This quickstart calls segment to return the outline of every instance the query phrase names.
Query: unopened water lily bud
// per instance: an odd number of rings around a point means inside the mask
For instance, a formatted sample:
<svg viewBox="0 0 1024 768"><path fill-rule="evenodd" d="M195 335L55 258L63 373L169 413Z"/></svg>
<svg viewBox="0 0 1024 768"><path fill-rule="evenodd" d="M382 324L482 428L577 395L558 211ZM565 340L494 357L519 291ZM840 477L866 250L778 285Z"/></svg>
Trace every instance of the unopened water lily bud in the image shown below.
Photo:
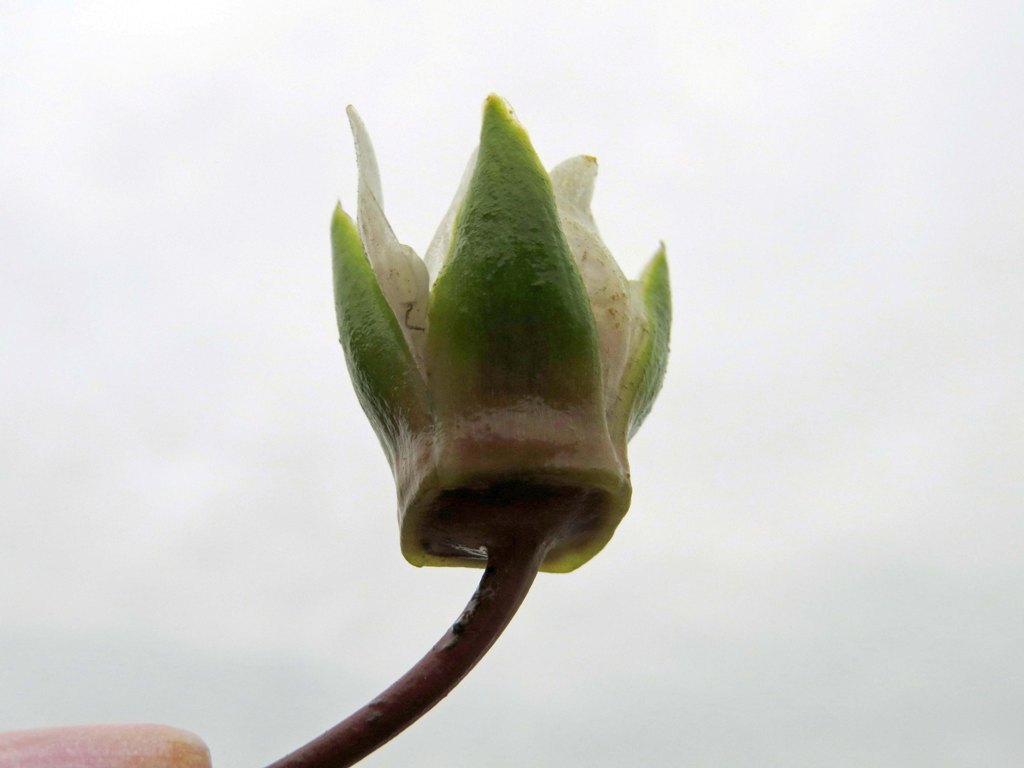
<svg viewBox="0 0 1024 768"><path fill-rule="evenodd" d="M337 206L332 225L336 306L340 337L358 396L386 452L397 483L402 554L414 565L485 565L488 550L527 530L547 540L549 548L541 570L567 572L589 560L607 543L628 508L631 490L626 444L649 411L662 382L668 352L671 312L667 262L661 247L637 281L627 281L602 241L589 210L597 162L589 156L575 157L545 172L524 130L501 99L492 95L486 102L480 144L450 209L423 259L396 238L383 214L381 186L374 153L362 122L349 108L360 175L356 224Z"/></svg>

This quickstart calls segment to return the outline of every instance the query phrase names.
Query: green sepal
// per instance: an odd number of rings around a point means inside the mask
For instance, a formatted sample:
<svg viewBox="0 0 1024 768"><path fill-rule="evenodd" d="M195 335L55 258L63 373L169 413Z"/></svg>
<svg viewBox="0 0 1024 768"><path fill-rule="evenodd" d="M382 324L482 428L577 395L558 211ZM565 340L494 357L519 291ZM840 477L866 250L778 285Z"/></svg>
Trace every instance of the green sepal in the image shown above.
<svg viewBox="0 0 1024 768"><path fill-rule="evenodd" d="M550 404L569 407L600 403L600 364L594 320L587 295L562 230L549 178L523 129L500 98L492 95L486 102L478 156L472 179L456 220L452 245L432 291L427 346L427 364L439 414L476 408L503 407L536 397Z"/></svg>
<svg viewBox="0 0 1024 768"><path fill-rule="evenodd" d="M631 354L623 380L620 398L612 418L612 434L625 434L627 440L632 437L650 412L663 381L667 365L670 339L672 310L668 265L664 243L658 249L635 284L638 289L644 316L644 321L636 349Z"/></svg>
<svg viewBox="0 0 1024 768"><path fill-rule="evenodd" d="M426 387L394 314L385 298L365 252L354 223L338 203L334 211L331 230L333 253L334 290L339 336L356 393L394 468L399 457L399 450L410 434L424 430L430 421Z"/></svg>

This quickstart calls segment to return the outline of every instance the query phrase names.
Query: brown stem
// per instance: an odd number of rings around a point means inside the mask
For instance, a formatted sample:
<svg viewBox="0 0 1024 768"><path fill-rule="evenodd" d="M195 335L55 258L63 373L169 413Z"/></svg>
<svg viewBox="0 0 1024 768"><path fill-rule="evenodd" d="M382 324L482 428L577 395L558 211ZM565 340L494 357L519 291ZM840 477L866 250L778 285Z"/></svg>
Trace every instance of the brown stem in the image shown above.
<svg viewBox="0 0 1024 768"><path fill-rule="evenodd" d="M418 719L449 693L486 653L513 617L533 582L547 549L545 542L528 540L515 542L489 551L487 565L477 589L461 616L435 645L414 667L371 702L317 738L272 764L268 768L345 768L354 764L384 744Z"/></svg>

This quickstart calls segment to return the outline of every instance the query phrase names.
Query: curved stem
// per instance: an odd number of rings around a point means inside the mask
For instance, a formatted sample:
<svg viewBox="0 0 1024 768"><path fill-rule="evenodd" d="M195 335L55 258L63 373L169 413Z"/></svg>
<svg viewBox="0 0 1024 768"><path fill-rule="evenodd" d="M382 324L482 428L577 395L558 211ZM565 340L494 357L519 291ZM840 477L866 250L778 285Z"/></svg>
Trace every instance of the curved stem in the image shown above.
<svg viewBox="0 0 1024 768"><path fill-rule="evenodd" d="M513 617L533 582L547 550L546 542L530 540L516 542L488 552L488 563L477 589L461 616L425 656L402 677L367 705L312 741L272 764L267 768L347 768L384 744L418 719L449 693L486 653Z"/></svg>

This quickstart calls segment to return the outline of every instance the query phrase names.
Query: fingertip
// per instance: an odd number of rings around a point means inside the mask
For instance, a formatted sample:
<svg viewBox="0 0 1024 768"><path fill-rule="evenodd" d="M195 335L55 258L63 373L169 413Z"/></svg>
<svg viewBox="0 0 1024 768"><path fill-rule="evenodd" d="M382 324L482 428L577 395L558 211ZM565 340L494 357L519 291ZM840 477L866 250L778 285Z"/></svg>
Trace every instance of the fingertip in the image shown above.
<svg viewBox="0 0 1024 768"><path fill-rule="evenodd" d="M148 724L68 726L0 733L0 768L66 768L70 765L80 768L211 768L210 752L205 743L193 733L169 726Z"/></svg>

